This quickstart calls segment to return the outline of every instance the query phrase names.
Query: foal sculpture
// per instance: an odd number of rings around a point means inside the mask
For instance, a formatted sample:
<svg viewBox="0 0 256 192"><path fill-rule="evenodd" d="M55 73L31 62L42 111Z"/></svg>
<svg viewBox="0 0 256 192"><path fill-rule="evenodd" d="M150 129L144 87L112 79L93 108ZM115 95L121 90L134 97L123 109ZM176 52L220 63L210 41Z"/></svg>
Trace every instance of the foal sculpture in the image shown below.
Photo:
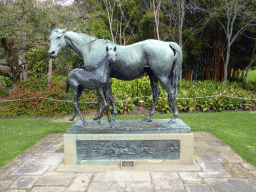
<svg viewBox="0 0 256 192"><path fill-rule="evenodd" d="M153 95L153 103L152 108L148 116L143 120L150 122L153 115L154 115L155 109L160 92L158 85L158 80L163 86L168 94L168 101L171 108L172 104L174 109L173 118L168 122L170 123L174 122L178 114L176 99L178 88L178 80L183 59L181 47L177 44L173 42L165 42L157 40L146 40L127 46L117 46L117 52L116 62L110 65L110 77L122 80L132 80L142 76L146 71L148 74L150 79ZM105 50L101 47L105 47L107 40L100 39L84 34L57 28L58 29L53 30L49 38L51 44L48 54L49 52L50 57L55 58L61 51L67 47L71 47L76 53L83 58L84 66L83 66L86 71L92 71L100 67L101 63L105 54ZM110 89L110 101L112 102L114 113L116 110L111 99L113 97ZM116 113L115 113L112 118L114 121Z"/></svg>
<svg viewBox="0 0 256 192"><path fill-rule="evenodd" d="M104 105L100 109L98 116L93 119L96 120L100 119L103 115L104 110L108 111L107 112L108 120L112 128L114 127L109 116L109 93L110 87L112 83L110 76L110 72L109 67L110 62L114 62L115 60L116 55L115 50L116 52L116 47L113 48L110 44L106 48L107 53L101 64L98 68L93 71L86 71L82 69L77 68L73 70L68 74L66 88L66 92L68 92L69 87L71 87L73 91L74 95L73 96L73 115L70 120L72 121L75 117L76 115L76 111L77 111L84 125L88 125L87 124L80 112L78 105L78 100L81 95L81 94L84 89L95 90L97 91L97 96L100 98L99 101L100 106Z"/></svg>

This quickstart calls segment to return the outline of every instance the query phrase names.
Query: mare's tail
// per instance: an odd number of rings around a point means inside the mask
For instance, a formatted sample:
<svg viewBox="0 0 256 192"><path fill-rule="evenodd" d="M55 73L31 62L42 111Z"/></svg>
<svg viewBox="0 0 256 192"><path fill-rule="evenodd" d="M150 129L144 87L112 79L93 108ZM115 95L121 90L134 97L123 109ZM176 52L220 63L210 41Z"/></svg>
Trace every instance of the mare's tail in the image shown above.
<svg viewBox="0 0 256 192"><path fill-rule="evenodd" d="M181 70L183 59L182 50L180 46L176 43L174 42L170 42L169 44L170 48L174 51L175 57L174 55L173 65L173 69L170 75L170 78L171 84L175 90L175 97L177 96L178 90L178 82Z"/></svg>
<svg viewBox="0 0 256 192"><path fill-rule="evenodd" d="M66 92L68 92L69 88L69 84L67 79L66 84Z"/></svg>

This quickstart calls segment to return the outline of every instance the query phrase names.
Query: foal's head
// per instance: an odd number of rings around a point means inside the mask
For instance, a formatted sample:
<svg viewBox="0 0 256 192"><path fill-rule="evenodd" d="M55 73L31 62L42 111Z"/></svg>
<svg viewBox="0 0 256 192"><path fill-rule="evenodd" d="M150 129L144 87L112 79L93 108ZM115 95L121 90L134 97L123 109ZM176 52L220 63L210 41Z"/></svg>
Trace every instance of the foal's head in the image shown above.
<svg viewBox="0 0 256 192"><path fill-rule="evenodd" d="M107 59L112 62L115 62L116 60L116 46L110 45L109 44L106 48L107 54Z"/></svg>

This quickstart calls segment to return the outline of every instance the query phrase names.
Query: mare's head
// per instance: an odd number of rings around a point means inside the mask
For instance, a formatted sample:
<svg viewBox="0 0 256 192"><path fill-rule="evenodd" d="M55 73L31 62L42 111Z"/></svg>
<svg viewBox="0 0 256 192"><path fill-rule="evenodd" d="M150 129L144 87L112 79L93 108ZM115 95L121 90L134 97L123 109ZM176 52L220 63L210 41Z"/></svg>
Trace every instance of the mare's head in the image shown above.
<svg viewBox="0 0 256 192"><path fill-rule="evenodd" d="M53 30L49 38L50 46L50 48L48 52L50 57L52 58L56 58L58 55L58 54L62 52L62 51L67 45L64 35L64 33L68 30L66 29L61 29L57 28Z"/></svg>
<svg viewBox="0 0 256 192"><path fill-rule="evenodd" d="M116 51L116 46L114 46L110 44L109 45L108 44L106 48L107 54L107 59L111 62L115 62L116 60L116 54L117 56Z"/></svg>

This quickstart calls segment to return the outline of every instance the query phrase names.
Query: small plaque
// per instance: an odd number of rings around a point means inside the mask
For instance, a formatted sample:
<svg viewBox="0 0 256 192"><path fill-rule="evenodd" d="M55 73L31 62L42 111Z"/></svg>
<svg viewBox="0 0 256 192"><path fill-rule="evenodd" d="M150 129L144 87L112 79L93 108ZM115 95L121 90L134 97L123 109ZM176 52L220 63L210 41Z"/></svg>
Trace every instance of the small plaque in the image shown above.
<svg viewBox="0 0 256 192"><path fill-rule="evenodd" d="M121 169L124 168L134 168L135 166L135 161L133 160L123 160L125 161L121 161Z"/></svg>
<svg viewBox="0 0 256 192"><path fill-rule="evenodd" d="M121 161L121 166L124 167L131 167L135 166L135 161L133 160L128 160L124 161Z"/></svg>

